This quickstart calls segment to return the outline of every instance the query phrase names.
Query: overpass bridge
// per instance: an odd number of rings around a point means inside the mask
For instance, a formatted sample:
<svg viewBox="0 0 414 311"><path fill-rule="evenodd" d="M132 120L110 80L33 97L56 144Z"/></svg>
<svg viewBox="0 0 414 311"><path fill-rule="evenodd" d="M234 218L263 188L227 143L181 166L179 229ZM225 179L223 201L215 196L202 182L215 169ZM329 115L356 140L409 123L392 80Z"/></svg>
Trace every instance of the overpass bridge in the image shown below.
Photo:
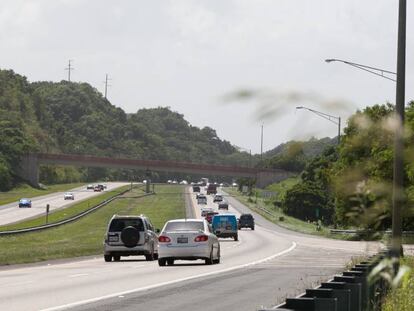
<svg viewBox="0 0 414 311"><path fill-rule="evenodd" d="M205 164L201 164L186 162L153 160L101 157L85 155L63 154L39 153L31 153L22 157L21 165L19 175L33 186L39 187L39 165L55 165L87 167L99 167L112 168L133 169L166 172L174 172L195 174L208 175L214 175L236 177L245 177L256 178L258 187L263 187L271 183L280 181L292 176L294 174L287 171L276 169L251 168L247 167Z"/></svg>

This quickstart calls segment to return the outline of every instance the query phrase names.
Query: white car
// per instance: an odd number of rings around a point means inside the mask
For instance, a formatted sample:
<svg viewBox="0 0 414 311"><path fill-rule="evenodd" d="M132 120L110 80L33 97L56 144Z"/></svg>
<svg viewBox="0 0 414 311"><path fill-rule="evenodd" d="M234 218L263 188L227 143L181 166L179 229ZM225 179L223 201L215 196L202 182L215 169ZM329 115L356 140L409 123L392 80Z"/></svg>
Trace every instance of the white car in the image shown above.
<svg viewBox="0 0 414 311"><path fill-rule="evenodd" d="M185 180L183 180L178 184L182 185L186 185L189 183Z"/></svg>
<svg viewBox="0 0 414 311"><path fill-rule="evenodd" d="M166 223L158 239L158 260L159 266L173 265L175 260L196 260L200 259L204 260L206 265L216 264L220 263L220 246L218 238L212 232L211 228L206 220L196 219L179 219L175 220L171 220Z"/></svg>
<svg viewBox="0 0 414 311"><path fill-rule="evenodd" d="M64 194L64 200L74 200L74 194L70 192L68 192Z"/></svg>

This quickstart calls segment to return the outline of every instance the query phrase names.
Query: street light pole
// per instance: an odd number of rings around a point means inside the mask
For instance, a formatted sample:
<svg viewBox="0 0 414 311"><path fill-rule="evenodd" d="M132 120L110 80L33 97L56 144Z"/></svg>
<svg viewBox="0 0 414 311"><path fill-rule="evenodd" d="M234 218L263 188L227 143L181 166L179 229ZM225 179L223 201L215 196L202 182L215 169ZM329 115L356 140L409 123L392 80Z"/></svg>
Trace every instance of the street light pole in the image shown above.
<svg viewBox="0 0 414 311"><path fill-rule="evenodd" d="M403 137L404 127L405 93L405 69L406 47L406 0L399 0L399 7L398 34L397 63L397 74L396 97L396 116L399 122L395 133L394 148L394 161L393 184L393 195L392 199L393 203L392 224L392 250L395 255L401 256L402 230L402 222L401 209L404 199L404 187L403 183L404 173L403 154L404 144Z"/></svg>
<svg viewBox="0 0 414 311"><path fill-rule="evenodd" d="M344 60L338 59L325 59L325 62L329 63L334 62L340 62L368 72L370 73L381 77L395 82L396 80L387 76L386 75L386 74L391 75L396 75L396 73L388 70L386 70L379 68L374 67L356 63Z"/></svg>
<svg viewBox="0 0 414 311"><path fill-rule="evenodd" d="M339 146L340 142L341 124L341 117L339 117L327 114L319 111L302 106L300 106L296 107L297 110L302 109L303 109L307 110L331 122L337 125L338 125L338 138L337 140Z"/></svg>

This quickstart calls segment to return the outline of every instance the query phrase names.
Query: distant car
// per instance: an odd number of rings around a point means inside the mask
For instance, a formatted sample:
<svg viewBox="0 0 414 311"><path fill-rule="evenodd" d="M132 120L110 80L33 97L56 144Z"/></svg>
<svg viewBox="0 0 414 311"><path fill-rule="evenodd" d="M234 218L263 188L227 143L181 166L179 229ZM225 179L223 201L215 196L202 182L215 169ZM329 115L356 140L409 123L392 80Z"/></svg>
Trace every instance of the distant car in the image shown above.
<svg viewBox="0 0 414 311"><path fill-rule="evenodd" d="M219 201L218 208L219 210L222 209L228 210L229 206L228 202L224 200L223 199L220 203Z"/></svg>
<svg viewBox="0 0 414 311"><path fill-rule="evenodd" d="M32 203L30 199L24 198L23 198L19 200L19 208L30 208L32 207Z"/></svg>
<svg viewBox="0 0 414 311"><path fill-rule="evenodd" d="M210 207L204 207L202 208L201 209L201 217L206 217L208 213L210 213L214 212L214 209Z"/></svg>
<svg viewBox="0 0 414 311"><path fill-rule="evenodd" d="M213 216L219 214L218 212L214 211L210 212L208 212L206 213L204 218L208 221L207 222L211 224L212 222L212 220Z"/></svg>
<svg viewBox="0 0 414 311"><path fill-rule="evenodd" d="M194 192L200 192L201 191L200 186L195 185L192 187L193 191Z"/></svg>
<svg viewBox="0 0 414 311"><path fill-rule="evenodd" d="M239 185L236 183L232 183L232 187L237 187Z"/></svg>
<svg viewBox="0 0 414 311"><path fill-rule="evenodd" d="M170 184L172 183L172 180L167 180L167 183Z"/></svg>
<svg viewBox="0 0 414 311"><path fill-rule="evenodd" d="M173 179L172 184L177 184L178 183L175 179L174 181Z"/></svg>
<svg viewBox="0 0 414 311"><path fill-rule="evenodd" d="M194 219L180 219L176 220L171 220L166 223L158 239L159 246L158 251L158 266L173 265L176 260L204 260L206 265L216 264L220 263L220 245L217 237L211 232L210 227L206 220Z"/></svg>
<svg viewBox="0 0 414 311"><path fill-rule="evenodd" d="M210 184L207 186L206 193L207 191L207 195L212 194L216 194L217 192L217 185L213 184Z"/></svg>
<svg viewBox="0 0 414 311"><path fill-rule="evenodd" d="M178 184L182 185L186 185L189 183L185 180L183 180Z"/></svg>
<svg viewBox="0 0 414 311"><path fill-rule="evenodd" d="M206 205L207 203L207 197L204 195L199 195L197 199L197 204L202 204Z"/></svg>
<svg viewBox="0 0 414 311"><path fill-rule="evenodd" d="M221 195L216 194L214 197L213 202L219 202L223 201L223 196Z"/></svg>
<svg viewBox="0 0 414 311"><path fill-rule="evenodd" d="M102 191L106 189L106 186L103 184L98 184L97 187L101 188Z"/></svg>
<svg viewBox="0 0 414 311"><path fill-rule="evenodd" d="M107 262L120 260L121 256L144 255L146 260L150 261L158 259L158 234L159 230L154 228L149 218L143 215L137 216L124 216L114 215L109 222L104 242L104 260Z"/></svg>
<svg viewBox="0 0 414 311"><path fill-rule="evenodd" d="M104 189L98 186L95 186L94 188L94 192L100 192Z"/></svg>
<svg viewBox="0 0 414 311"><path fill-rule="evenodd" d="M255 230L255 226L254 217L250 214L242 214L239 219L238 222L238 229L245 228L250 228L251 230Z"/></svg>
<svg viewBox="0 0 414 311"><path fill-rule="evenodd" d="M70 192L68 192L64 194L64 200L74 200L74 194Z"/></svg>
<svg viewBox="0 0 414 311"><path fill-rule="evenodd" d="M218 237L228 238L232 238L236 241L238 241L238 228L236 216L232 214L220 214L214 216L212 222L213 233Z"/></svg>
<svg viewBox="0 0 414 311"><path fill-rule="evenodd" d="M92 184L88 184L86 188L88 190L93 190L94 189L94 185Z"/></svg>

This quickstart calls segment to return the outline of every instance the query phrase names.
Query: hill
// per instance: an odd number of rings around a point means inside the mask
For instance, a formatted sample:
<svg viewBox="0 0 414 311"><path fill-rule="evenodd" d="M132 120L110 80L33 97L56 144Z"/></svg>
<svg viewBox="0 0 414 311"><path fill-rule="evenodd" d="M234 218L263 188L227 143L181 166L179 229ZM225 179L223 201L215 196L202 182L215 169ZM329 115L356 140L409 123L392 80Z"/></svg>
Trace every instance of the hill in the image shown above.
<svg viewBox="0 0 414 311"><path fill-rule="evenodd" d="M8 70L0 70L0 190L7 190L18 181L16 174L20 157L25 152L34 151L81 154L161 160L174 160L210 163L247 165L249 158L247 153L240 152L228 141L220 139L214 129L207 127L199 128L188 123L183 116L167 107L161 107L150 109L141 109L134 113L128 114L120 108L113 105L88 83L60 82L39 82L29 83L25 77ZM79 180L91 180L115 174L126 174L102 169L86 169L41 167L40 179L45 182L71 182Z"/></svg>

